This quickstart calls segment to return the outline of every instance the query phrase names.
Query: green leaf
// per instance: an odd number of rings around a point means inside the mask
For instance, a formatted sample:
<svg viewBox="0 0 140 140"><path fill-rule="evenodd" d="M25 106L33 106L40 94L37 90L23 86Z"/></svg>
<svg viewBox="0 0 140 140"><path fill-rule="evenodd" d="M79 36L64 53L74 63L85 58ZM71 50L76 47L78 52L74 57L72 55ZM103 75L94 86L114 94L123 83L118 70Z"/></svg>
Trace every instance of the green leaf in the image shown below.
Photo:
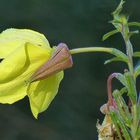
<svg viewBox="0 0 140 140"><path fill-rule="evenodd" d="M122 60L124 59L117 57L113 57L115 58L112 58L108 60L105 61L104 64L107 64L118 61L124 62L126 62Z"/></svg>
<svg viewBox="0 0 140 140"><path fill-rule="evenodd" d="M136 26L140 27L140 22L130 22L129 21L128 26Z"/></svg>
<svg viewBox="0 0 140 140"><path fill-rule="evenodd" d="M140 74L140 65L138 65L135 69L134 73L134 77L137 78Z"/></svg>
<svg viewBox="0 0 140 140"><path fill-rule="evenodd" d="M58 91L59 85L61 81L63 78L63 72L60 72L44 80L34 82L30 84L27 91L29 99L32 112L35 118L37 119L39 113L40 113L46 110L56 95Z"/></svg>
<svg viewBox="0 0 140 140"><path fill-rule="evenodd" d="M118 79L122 84L123 85L126 87L127 87L127 82L124 75L120 73L116 73L116 77L115 75L116 79Z"/></svg>
<svg viewBox="0 0 140 140"><path fill-rule="evenodd" d="M119 15L123 8L123 4L126 2L123 0L121 0L120 3L114 12L112 13L114 16Z"/></svg>
<svg viewBox="0 0 140 140"><path fill-rule="evenodd" d="M139 117L140 118L140 98L140 94L139 92L139 97L137 105L138 115L138 119ZM138 124L139 123L136 135L139 140L140 138L140 119L139 119L139 120Z"/></svg>
<svg viewBox="0 0 140 140"><path fill-rule="evenodd" d="M136 135L138 139L139 140L140 138L140 127L139 125Z"/></svg>
<svg viewBox="0 0 140 140"><path fill-rule="evenodd" d="M114 125L115 125L116 130L120 140L123 140L122 136L127 140L131 140L131 138L128 131L127 126L126 128L125 124L121 118L120 114L114 109L111 109L110 114L112 120Z"/></svg>
<svg viewBox="0 0 140 140"><path fill-rule="evenodd" d="M110 37L111 36L119 32L117 29L112 31L111 31L105 34L102 39L103 41Z"/></svg>
<svg viewBox="0 0 140 140"><path fill-rule="evenodd" d="M140 32L137 30L135 31L128 32L128 38L129 38L134 35L138 34Z"/></svg>
<svg viewBox="0 0 140 140"><path fill-rule="evenodd" d="M126 85L128 91L128 95L130 98L133 104L134 102L134 105L137 101L137 95L136 86L132 76L130 73L131 72L126 72L124 75L127 83L127 87Z"/></svg>
<svg viewBox="0 0 140 140"><path fill-rule="evenodd" d="M115 90L113 93L113 95L117 105L117 107L122 118L126 125L130 128L132 120L132 118L127 105L125 101L122 96L122 94L119 90Z"/></svg>
<svg viewBox="0 0 140 140"><path fill-rule="evenodd" d="M115 128L117 132L118 136L120 140L123 140L121 130L120 132L120 127L118 123L118 119L116 115L116 114L113 109L109 109L111 110L110 113L111 118L113 123L115 126Z"/></svg>
<svg viewBox="0 0 140 140"><path fill-rule="evenodd" d="M112 49L112 54L121 59L123 59L121 60L127 63L128 63L128 58L126 54L125 54L121 51L117 49L113 48Z"/></svg>
<svg viewBox="0 0 140 140"><path fill-rule="evenodd" d="M140 94L139 92L138 104L137 102L138 114L138 118L140 118ZM140 129L140 124L139 127ZM139 119L139 121L140 121L140 120Z"/></svg>
<svg viewBox="0 0 140 140"><path fill-rule="evenodd" d="M139 117L140 118L140 98L140 94L139 92L139 97L137 105L138 115L138 119ZM136 135L139 140L140 138L140 119L139 119L139 120L138 124L139 123Z"/></svg>
<svg viewBox="0 0 140 140"><path fill-rule="evenodd" d="M121 95L122 95L127 92L127 88L125 87L124 87L119 91Z"/></svg>
<svg viewBox="0 0 140 140"><path fill-rule="evenodd" d="M133 55L135 57L140 57L140 52L134 52Z"/></svg>
<svg viewBox="0 0 140 140"><path fill-rule="evenodd" d="M127 24L128 22L128 17L122 14L121 13L121 12L123 8L123 4L126 2L123 0L121 0L120 3L114 12L112 13L113 17L112 23L117 30L122 33L123 31L123 34L122 35L127 37L128 38L129 29Z"/></svg>

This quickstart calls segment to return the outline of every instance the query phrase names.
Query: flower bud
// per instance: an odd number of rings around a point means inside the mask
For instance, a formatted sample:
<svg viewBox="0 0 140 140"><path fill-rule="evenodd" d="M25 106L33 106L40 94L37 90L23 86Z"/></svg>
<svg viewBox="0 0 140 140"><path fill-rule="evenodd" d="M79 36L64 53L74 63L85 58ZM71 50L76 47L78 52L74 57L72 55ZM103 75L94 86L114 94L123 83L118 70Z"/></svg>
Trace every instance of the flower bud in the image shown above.
<svg viewBox="0 0 140 140"><path fill-rule="evenodd" d="M68 68L72 67L73 63L71 55L69 50L66 44L62 43L60 43L57 47L55 51L53 53L50 59L38 69L37 70L31 77L31 82L32 82L44 79L59 72Z"/></svg>

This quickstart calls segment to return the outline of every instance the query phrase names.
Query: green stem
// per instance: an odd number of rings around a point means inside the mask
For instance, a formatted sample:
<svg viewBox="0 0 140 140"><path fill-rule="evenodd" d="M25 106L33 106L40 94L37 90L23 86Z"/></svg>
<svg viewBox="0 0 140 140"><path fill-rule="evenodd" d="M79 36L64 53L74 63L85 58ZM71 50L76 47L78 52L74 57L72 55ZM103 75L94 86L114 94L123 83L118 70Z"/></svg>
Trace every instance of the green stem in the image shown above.
<svg viewBox="0 0 140 140"><path fill-rule="evenodd" d="M113 48L98 47L87 47L85 48L78 48L70 50L70 53L73 54L83 53L90 52L104 52L112 54L122 59L122 61L127 62L128 62L128 58L127 57L124 53L117 49Z"/></svg>
<svg viewBox="0 0 140 140"><path fill-rule="evenodd" d="M79 48L70 50L70 53L73 54L83 53L88 52L103 52L112 53L112 50L113 48L97 47L88 47L84 48Z"/></svg>
<svg viewBox="0 0 140 140"><path fill-rule="evenodd" d="M131 43L129 39L126 41L125 42L127 51L127 55L129 60L128 66L131 74L133 77L134 81L136 81L136 79L134 77L134 73L133 60L133 56L132 58L133 54L133 48Z"/></svg>
<svg viewBox="0 0 140 140"><path fill-rule="evenodd" d="M129 31L129 30L128 26L124 25L122 25L122 35L124 39L126 47L126 52L128 59L128 66L130 73L132 77L132 79L136 85L136 79L134 75L134 71L133 60L133 47L131 43L128 35ZM134 140L137 140L136 135L137 130L138 126L138 122L137 107L137 93L135 93L136 95L136 99L135 99L133 103L132 101L132 112L133 120L131 128L132 132L132 136Z"/></svg>
<svg viewBox="0 0 140 140"><path fill-rule="evenodd" d="M128 33L129 33L129 27L123 23L122 24L122 29L121 33L123 38L125 42L126 48L126 52L128 59L128 67L130 72L133 77L134 82L135 81L134 77L134 73L133 60L133 47L130 41Z"/></svg>

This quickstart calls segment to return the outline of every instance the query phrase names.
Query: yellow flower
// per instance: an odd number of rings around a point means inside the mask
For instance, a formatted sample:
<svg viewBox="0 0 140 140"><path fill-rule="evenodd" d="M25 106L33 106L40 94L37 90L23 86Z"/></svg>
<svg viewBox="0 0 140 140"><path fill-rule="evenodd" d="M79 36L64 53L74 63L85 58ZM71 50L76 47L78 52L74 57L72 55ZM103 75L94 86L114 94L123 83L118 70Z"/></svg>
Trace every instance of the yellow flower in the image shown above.
<svg viewBox="0 0 140 140"><path fill-rule="evenodd" d="M33 82L29 82L31 77L33 76L37 69L38 69L45 63L49 60L52 54L52 50L53 50L50 46L46 38L41 34L37 32L31 30L23 29L8 29L6 30L0 34L0 56L3 60L0 64L0 103L4 103L11 104L23 98L27 95L28 95L32 112L35 118L37 118L39 113L42 112L47 109L49 105L57 93L59 86L60 83L63 78L63 71L54 74L46 79L37 79Z"/></svg>

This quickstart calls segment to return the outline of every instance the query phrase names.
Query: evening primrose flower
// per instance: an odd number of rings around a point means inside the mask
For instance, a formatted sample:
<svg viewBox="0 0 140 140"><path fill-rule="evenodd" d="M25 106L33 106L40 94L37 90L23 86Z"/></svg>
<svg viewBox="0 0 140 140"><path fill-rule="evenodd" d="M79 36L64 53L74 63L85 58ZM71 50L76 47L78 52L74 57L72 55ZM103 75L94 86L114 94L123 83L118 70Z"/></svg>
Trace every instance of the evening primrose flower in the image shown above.
<svg viewBox="0 0 140 140"><path fill-rule="evenodd" d="M71 56L65 44L61 44L54 49L51 48L46 38L41 34L37 32L31 30L23 29L8 29L0 34L0 58L3 59L0 65L0 103L11 104L19 100L23 99L26 95L29 97L30 105L33 114L36 119L39 113L47 109L49 105L57 93L60 83L63 78L63 69L67 68L72 66Z"/></svg>

